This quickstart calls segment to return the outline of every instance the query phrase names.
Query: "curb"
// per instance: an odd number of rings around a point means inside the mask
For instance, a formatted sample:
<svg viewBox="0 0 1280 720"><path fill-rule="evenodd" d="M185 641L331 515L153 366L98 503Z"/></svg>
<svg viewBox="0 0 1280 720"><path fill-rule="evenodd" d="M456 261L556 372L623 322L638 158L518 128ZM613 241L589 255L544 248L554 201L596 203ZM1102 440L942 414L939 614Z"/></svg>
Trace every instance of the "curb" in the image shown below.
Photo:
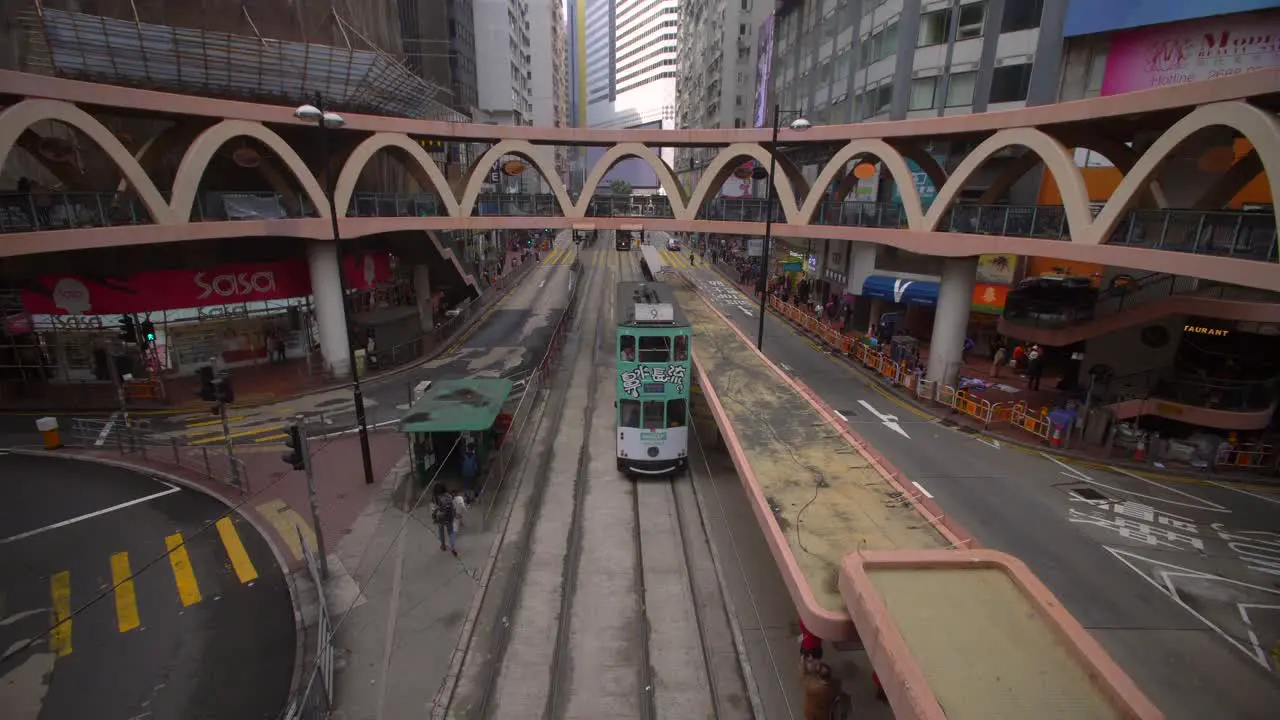
<svg viewBox="0 0 1280 720"><path fill-rule="evenodd" d="M286 705L280 709L283 714L289 703L298 693L301 687L305 663L304 658L306 650L306 627L297 586L284 555L276 542L261 524L241 509L239 505L229 498L171 473L123 461L72 454L51 454L47 451L24 448L3 448L4 452L18 455L40 457L54 457L108 466L154 477L191 491L199 492L220 502L247 522L262 537L272 554L283 575L292 606L295 626L295 646L294 665Z"/></svg>
<svg viewBox="0 0 1280 720"><path fill-rule="evenodd" d="M441 345L438 349L414 361L377 375L361 377L361 385L372 385L384 380L389 380L432 361L455 349L464 342L479 324L488 318L496 308L498 304L522 284L525 278L521 277L495 296L489 307L461 327L455 339ZM294 401L300 398L341 388L350 382L326 383L327 384L283 396L275 396L271 400L241 405L232 403L227 409L246 410ZM80 410L73 408L48 408L44 409L21 409L10 412L0 412L0 416L23 416L81 414L86 416L109 415L120 409L102 409ZM147 408L129 409L130 414L154 416L180 415L207 411L207 406L195 409L165 408L151 409ZM531 262L526 265L532 269L523 271L526 276L542 263Z"/></svg>
<svg viewBox="0 0 1280 720"><path fill-rule="evenodd" d="M1162 470L1151 465L1118 458L1104 459L1068 450L1056 450L1046 445L1000 435L983 428L960 424L950 418L951 413L940 413L937 406L924 403L912 394L898 391L898 386L887 386L874 374L850 358L832 350L819 338L810 334L770 307L767 312L797 335L822 347L826 353L859 374L867 382L890 392L893 398L942 423L949 423L965 432L1013 446L1027 452L1042 453L1064 460L1070 460L1097 468L1112 466L1135 472L1140 471L1171 482L1202 482L1209 481L1251 484L1280 489L1280 481L1262 477L1243 477L1235 475L1215 475L1211 472L1195 473L1192 468L1185 472ZM741 294L753 300L720 267L715 266L715 272Z"/></svg>

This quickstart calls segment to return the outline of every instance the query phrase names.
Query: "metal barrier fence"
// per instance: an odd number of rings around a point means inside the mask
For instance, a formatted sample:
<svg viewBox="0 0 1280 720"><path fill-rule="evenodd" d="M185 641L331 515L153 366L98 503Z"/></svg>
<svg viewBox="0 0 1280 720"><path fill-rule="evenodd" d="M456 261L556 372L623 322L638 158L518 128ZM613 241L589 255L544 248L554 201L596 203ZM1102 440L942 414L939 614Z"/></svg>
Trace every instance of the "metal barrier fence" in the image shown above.
<svg viewBox="0 0 1280 720"><path fill-rule="evenodd" d="M180 438L149 433L146 420L115 420L96 418L72 418L65 436L68 445L90 450L118 453L121 457L174 466L195 472L203 479L233 487L244 493L250 492L252 484L245 464L238 458L228 456L225 450L206 446L194 447L184 444Z"/></svg>
<svg viewBox="0 0 1280 720"><path fill-rule="evenodd" d="M297 529L298 539L310 577L318 594L316 632L316 656L303 691L299 697L292 701L284 716L288 720L325 720L333 706L334 640L335 631L327 604L318 560L303 536L301 529Z"/></svg>

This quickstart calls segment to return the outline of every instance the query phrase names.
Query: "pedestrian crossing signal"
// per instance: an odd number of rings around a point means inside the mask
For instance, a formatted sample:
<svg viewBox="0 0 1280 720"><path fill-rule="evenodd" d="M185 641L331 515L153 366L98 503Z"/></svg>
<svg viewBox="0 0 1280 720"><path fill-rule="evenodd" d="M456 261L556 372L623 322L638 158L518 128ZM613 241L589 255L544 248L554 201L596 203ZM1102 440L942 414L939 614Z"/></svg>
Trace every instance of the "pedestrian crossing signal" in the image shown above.
<svg viewBox="0 0 1280 720"><path fill-rule="evenodd" d="M290 465L295 470L301 470L305 468L306 464L306 460L304 446L304 439L302 436L302 427L299 425L292 425L289 429L289 437L285 439L285 444L289 451L282 455L283 460Z"/></svg>
<svg viewBox="0 0 1280 720"><path fill-rule="evenodd" d="M147 344L153 344L156 340L155 326L153 322L149 320L146 320L141 323L141 328L142 336Z"/></svg>

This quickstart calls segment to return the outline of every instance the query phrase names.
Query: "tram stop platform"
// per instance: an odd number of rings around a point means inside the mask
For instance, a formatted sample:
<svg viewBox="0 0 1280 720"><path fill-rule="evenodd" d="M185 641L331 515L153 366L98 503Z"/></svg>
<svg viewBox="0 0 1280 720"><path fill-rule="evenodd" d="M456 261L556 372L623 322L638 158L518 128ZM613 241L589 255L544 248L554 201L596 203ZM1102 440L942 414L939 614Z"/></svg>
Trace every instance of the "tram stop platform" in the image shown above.
<svg viewBox="0 0 1280 720"><path fill-rule="evenodd" d="M1023 563L1003 553L973 548L967 532L950 522L932 499L905 489L911 483L854 433L807 388L777 368L688 281L672 277L677 299L692 325L695 378L742 481L761 529L804 623L815 634L831 641L858 640L864 645L897 718L1163 718L1161 713Z"/></svg>

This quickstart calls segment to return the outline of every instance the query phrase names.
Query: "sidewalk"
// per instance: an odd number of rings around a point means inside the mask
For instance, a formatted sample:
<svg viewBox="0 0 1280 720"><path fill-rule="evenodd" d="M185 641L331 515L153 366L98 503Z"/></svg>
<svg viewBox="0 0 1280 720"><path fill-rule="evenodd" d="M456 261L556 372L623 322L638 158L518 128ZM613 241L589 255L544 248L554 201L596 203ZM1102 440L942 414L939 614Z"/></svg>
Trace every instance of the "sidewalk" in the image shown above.
<svg viewBox="0 0 1280 720"><path fill-rule="evenodd" d="M833 350L827 342L771 309L770 314L795 332L876 383L883 393L913 408L916 412L992 440L1035 452L1042 452L1096 466L1116 466L1154 477L1196 481L1211 475L1213 479L1249 484L1272 485L1280 482L1259 473L1216 468L1210 473L1177 463L1160 464L1135 460L1117 447L1109 456L1105 447L1085 444L1076 436L1070 440L1075 445L1060 449L1016 427L1003 423L985 425L977 419L935 402L929 402L871 372L849 355ZM1061 407L1067 398L1067 393L1054 389L1061 378L1047 375L1041 378L1041 390L1029 390L1027 378L1005 366L993 377L990 359L971 353L958 372L962 380L968 380L967 392L992 404L1025 402L1028 408L1038 414L1041 408ZM738 283L735 270L717 262L714 269L730 284L758 303L759 298L752 283ZM922 343L920 347L920 361L927 364L928 346ZM861 333L845 332L847 337L860 338Z"/></svg>

